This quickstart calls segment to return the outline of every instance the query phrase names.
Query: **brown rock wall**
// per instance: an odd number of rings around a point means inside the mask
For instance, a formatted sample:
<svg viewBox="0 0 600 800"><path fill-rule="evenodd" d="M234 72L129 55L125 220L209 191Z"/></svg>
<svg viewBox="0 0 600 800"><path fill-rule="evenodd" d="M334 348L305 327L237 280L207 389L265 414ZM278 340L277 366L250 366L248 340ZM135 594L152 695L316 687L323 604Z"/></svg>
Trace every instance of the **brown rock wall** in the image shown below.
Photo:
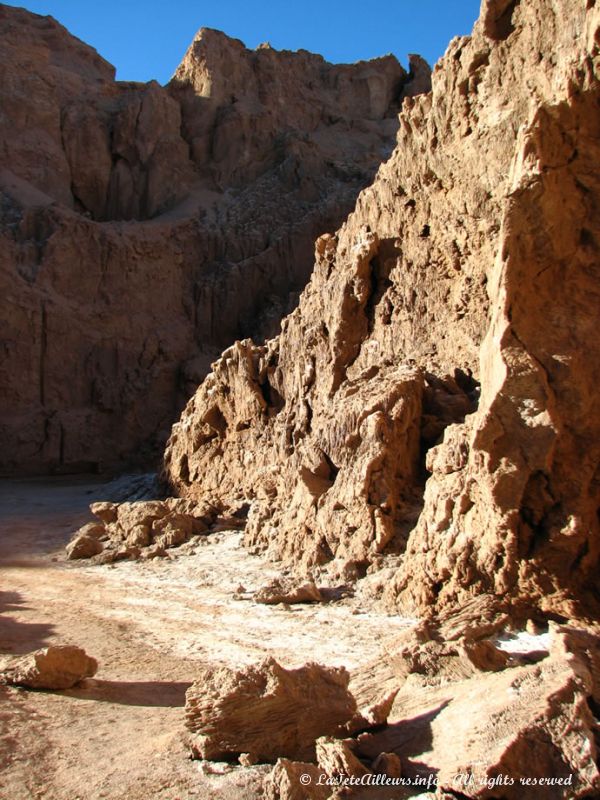
<svg viewBox="0 0 600 800"><path fill-rule="evenodd" d="M294 564L312 565L335 559L367 565L384 553L405 553L386 600L414 611L465 604L474 594L509 595L549 612L584 615L597 594L599 496L596 475L599 414L596 405L597 232L598 88L598 10L593 2L484 3L472 36L454 39L433 73L433 93L404 101L396 148L337 235L317 240L315 270L296 311L283 322L281 336L258 348L246 340L227 350L174 427L165 458L165 472L178 493L228 502L252 501L247 540Z"/></svg>
<svg viewBox="0 0 600 800"><path fill-rule="evenodd" d="M0 6L0 96L3 111L0 126L0 284L2 307L0 471L109 470L156 455L176 414L207 371L209 361L237 337L272 334L310 275L314 238L338 226L393 145L400 95L410 77L393 57L339 68L310 53L280 53L265 47L253 52L217 31L201 30L170 85L114 82L114 68L49 17L39 17L24 10Z"/></svg>

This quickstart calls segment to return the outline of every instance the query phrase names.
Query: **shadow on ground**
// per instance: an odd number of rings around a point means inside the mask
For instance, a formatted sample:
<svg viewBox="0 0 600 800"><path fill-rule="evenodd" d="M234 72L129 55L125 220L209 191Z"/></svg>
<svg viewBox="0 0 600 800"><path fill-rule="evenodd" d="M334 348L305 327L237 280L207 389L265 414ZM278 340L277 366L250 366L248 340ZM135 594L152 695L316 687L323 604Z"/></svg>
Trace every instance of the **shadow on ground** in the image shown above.
<svg viewBox="0 0 600 800"><path fill-rule="evenodd" d="M140 682L108 681L92 679L87 679L78 686L61 693L77 699L112 703L123 705L150 707L183 707L185 703L185 692L191 686L191 682L162 682L156 681Z"/></svg>
<svg viewBox="0 0 600 800"><path fill-rule="evenodd" d="M12 591L0 591L0 653L21 655L46 646L55 629L54 624L40 623L31 623L21 622L7 615L12 611L22 611L27 609L24 599L20 593Z"/></svg>

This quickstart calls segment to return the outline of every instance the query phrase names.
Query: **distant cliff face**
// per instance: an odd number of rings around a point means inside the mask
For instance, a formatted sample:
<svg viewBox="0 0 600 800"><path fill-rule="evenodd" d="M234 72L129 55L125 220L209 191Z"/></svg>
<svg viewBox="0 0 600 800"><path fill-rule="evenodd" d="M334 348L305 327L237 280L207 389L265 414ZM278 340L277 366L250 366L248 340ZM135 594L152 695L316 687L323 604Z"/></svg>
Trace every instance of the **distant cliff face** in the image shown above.
<svg viewBox="0 0 600 800"><path fill-rule="evenodd" d="M210 359L237 337L272 332L310 275L314 237L338 226L393 145L401 96L420 87L418 70L407 74L393 57L338 68L309 53L279 53L267 47L252 52L217 31L201 30L169 86L115 82L113 68L53 20L0 5L0 290L2 294L2 346L0 350L0 471L5 472L107 468L150 457L165 438L176 413L207 370Z"/></svg>
<svg viewBox="0 0 600 800"><path fill-rule="evenodd" d="M598 318L600 163L599 70L600 12L596 3L579 0L485 1L472 36L454 39L434 73L432 94L404 101L396 149L337 234L317 240L315 270L296 310L283 322L281 335L259 347L246 340L226 350L173 429L165 456L165 473L179 494L235 505L251 503L247 541L295 565L334 564L340 569L391 566L384 581L388 603L419 611L458 604L481 592L557 613L586 614L580 599L595 600L600 552L600 427Z"/></svg>

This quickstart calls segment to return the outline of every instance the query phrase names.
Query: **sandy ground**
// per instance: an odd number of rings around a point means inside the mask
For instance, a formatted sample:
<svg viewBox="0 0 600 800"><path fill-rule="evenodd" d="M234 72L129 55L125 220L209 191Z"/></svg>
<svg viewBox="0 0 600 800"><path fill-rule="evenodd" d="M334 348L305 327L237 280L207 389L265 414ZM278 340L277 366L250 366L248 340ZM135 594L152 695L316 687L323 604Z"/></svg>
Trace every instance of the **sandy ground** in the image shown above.
<svg viewBox="0 0 600 800"><path fill-rule="evenodd" d="M54 643L72 643L83 647L100 662L97 676L66 692L31 692L0 686L0 800L43 798L50 800L130 800L206 798L255 798L267 767L227 769L189 761L183 737L183 699L200 663L246 664L272 654L285 666L296 666L311 660L352 668L372 660L382 645L408 623L400 618L364 611L358 598L346 597L321 605L285 607L254 604L251 593L277 572L276 567L242 549L238 531L201 538L165 559L139 563L126 562L98 567L64 560L63 549L74 529L89 518L88 503L107 498L107 487L97 483L63 480L0 481L0 660Z"/></svg>

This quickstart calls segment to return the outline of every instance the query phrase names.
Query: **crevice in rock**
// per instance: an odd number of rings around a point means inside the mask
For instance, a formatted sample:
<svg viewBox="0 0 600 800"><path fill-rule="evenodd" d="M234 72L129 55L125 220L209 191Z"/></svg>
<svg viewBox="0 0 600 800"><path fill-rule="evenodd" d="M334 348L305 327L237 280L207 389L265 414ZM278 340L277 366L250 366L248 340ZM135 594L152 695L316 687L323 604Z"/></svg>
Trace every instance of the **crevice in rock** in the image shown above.
<svg viewBox="0 0 600 800"><path fill-rule="evenodd" d="M179 465L179 474L181 478L182 482L189 486L190 484L190 479L189 464L187 455L183 455L180 460Z"/></svg>
<svg viewBox="0 0 600 800"><path fill-rule="evenodd" d="M45 395L45 365L47 349L47 314L45 302L41 302L41 321L40 344L39 375L39 382L40 404L44 407L46 398Z"/></svg>
<svg viewBox="0 0 600 800"><path fill-rule="evenodd" d="M383 240L380 244L378 252L370 261L370 281L371 285L369 295L364 310L367 321L368 334L372 333L375 323L377 310L387 291L393 284L389 276L399 254L393 240Z"/></svg>
<svg viewBox="0 0 600 800"><path fill-rule="evenodd" d="M258 386L267 408L267 413L271 416L279 414L285 406L285 400L275 387L270 382L267 376L265 379L259 382Z"/></svg>
<svg viewBox="0 0 600 800"><path fill-rule="evenodd" d="M329 479L333 485L340 471L340 467L336 465L328 454L324 451L322 451L323 457L326 464L329 470Z"/></svg>
<svg viewBox="0 0 600 800"><path fill-rule="evenodd" d="M484 18L484 30L486 35L490 38L496 41L502 41L507 39L514 30L513 19L513 15L516 8L519 4L520 0L488 0L487 7Z"/></svg>
<svg viewBox="0 0 600 800"><path fill-rule="evenodd" d="M428 450L441 442L445 429L450 425L464 422L467 415L474 413L478 408L480 389L480 385L470 370L465 371L459 368L455 368L453 376L447 376L441 378L431 373L425 373L426 386L423 395L423 411L421 421L421 462L422 476L426 478L425 461Z"/></svg>
<svg viewBox="0 0 600 800"><path fill-rule="evenodd" d="M218 406L214 406L206 412L202 421L216 432L219 438L221 438L225 435L228 426L225 417Z"/></svg>

